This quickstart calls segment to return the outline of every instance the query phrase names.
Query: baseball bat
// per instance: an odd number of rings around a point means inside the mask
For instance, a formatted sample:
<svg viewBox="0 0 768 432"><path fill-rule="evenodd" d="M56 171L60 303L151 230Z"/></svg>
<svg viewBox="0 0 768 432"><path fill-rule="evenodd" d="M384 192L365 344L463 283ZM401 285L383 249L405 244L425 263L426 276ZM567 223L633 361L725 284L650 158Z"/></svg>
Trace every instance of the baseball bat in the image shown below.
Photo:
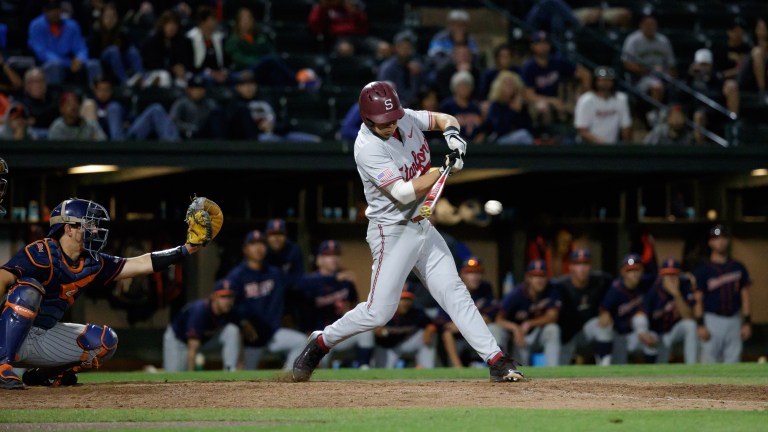
<svg viewBox="0 0 768 432"><path fill-rule="evenodd" d="M444 171L430 190L419 210L420 216L425 219L431 217L435 205L443 191L446 181L455 162L454 159Z"/></svg>

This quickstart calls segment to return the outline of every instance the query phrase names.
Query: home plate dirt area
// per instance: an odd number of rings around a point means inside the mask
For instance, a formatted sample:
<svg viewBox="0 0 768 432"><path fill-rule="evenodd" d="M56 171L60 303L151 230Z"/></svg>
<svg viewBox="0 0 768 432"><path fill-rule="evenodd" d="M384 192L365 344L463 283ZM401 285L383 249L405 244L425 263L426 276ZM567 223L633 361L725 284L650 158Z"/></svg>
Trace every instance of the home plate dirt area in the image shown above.
<svg viewBox="0 0 768 432"><path fill-rule="evenodd" d="M685 384L650 382L633 379L536 379L515 383L492 383L480 380L411 381L314 381L303 383L281 382L277 379L271 381L228 381L206 382L196 381L159 383L153 382L98 383L56 388L33 387L23 391L9 391L3 393L4 405L42 409L59 408L107 408L118 409L149 408L339 408L398 407L406 408L429 407L503 407L559 409L658 410L707 409L742 410L768 410L768 387L758 385L700 384Z"/></svg>

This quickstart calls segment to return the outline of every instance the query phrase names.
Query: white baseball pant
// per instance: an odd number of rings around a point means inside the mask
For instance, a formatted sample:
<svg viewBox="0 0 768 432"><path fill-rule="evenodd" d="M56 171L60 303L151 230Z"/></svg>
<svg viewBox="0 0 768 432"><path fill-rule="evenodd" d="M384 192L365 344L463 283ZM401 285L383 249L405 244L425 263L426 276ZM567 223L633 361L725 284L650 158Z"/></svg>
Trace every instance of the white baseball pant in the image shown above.
<svg viewBox="0 0 768 432"><path fill-rule="evenodd" d="M48 330L37 327L32 327L27 335L18 352L18 360L14 362L14 366L25 367L56 367L72 365L76 363L81 363L84 350L77 344L77 339L87 327L82 324L58 322L55 326Z"/></svg>
<svg viewBox="0 0 768 432"><path fill-rule="evenodd" d="M683 342L684 359L686 364L696 364L698 356L698 343L697 326L695 321L690 319L678 321L667 333L662 334L660 339L658 333L652 332L658 343L657 348L658 352L657 363L661 364L665 364L669 362L669 358L674 345L679 342Z"/></svg>
<svg viewBox="0 0 768 432"><path fill-rule="evenodd" d="M580 331L567 343L562 345L560 357L560 365L570 365L575 349L586 346L595 342L611 342L613 338L613 331L611 327L604 328L599 325L599 318L595 317L586 322Z"/></svg>
<svg viewBox="0 0 768 432"><path fill-rule="evenodd" d="M286 353L286 361L282 369L287 370L291 369L295 360L301 353L306 342L306 334L291 329L279 328L265 347L256 347L244 346L244 369L249 370L255 370L257 367L261 358L265 351L272 353Z"/></svg>
<svg viewBox="0 0 768 432"><path fill-rule="evenodd" d="M730 363L737 363L741 361L741 356L743 345L740 334L742 322L740 313L728 317L710 313L704 313L704 323L710 334L710 340L702 342L702 363L713 363L717 362Z"/></svg>
<svg viewBox="0 0 768 432"><path fill-rule="evenodd" d="M238 358L240 350L240 333L239 328L235 325L230 323L223 327L216 338L212 338L199 348L200 352L210 347L215 344L220 344L222 348L222 354L223 370L233 371L236 370ZM187 370L187 360L188 350L187 343L177 338L170 324L166 329L163 340L163 367L166 372L178 372Z"/></svg>
<svg viewBox="0 0 768 432"><path fill-rule="evenodd" d="M444 240L427 219L416 222L403 222L393 225L369 224L367 238L372 253L373 261L370 293L366 302L361 303L323 331L323 341L331 347L354 335L386 324L395 314L406 277L413 270L437 302L449 315L464 337L483 360L487 361L501 351L482 318L465 286L458 275L455 263Z"/></svg>
<svg viewBox="0 0 768 432"><path fill-rule="evenodd" d="M427 369L431 369L435 367L436 348L434 344L426 345L423 340L424 330L419 330L401 343L392 348L378 347L375 348L375 364L377 368L385 368L390 369L395 368L398 361L403 354L415 354L416 365L421 368Z"/></svg>
<svg viewBox="0 0 768 432"><path fill-rule="evenodd" d="M534 328L525 336L526 346L523 347L514 346L514 358L524 365L530 365L530 357L532 349L543 348L546 363L545 366L558 366L560 359L561 346L560 335L560 327L554 323L543 326Z"/></svg>

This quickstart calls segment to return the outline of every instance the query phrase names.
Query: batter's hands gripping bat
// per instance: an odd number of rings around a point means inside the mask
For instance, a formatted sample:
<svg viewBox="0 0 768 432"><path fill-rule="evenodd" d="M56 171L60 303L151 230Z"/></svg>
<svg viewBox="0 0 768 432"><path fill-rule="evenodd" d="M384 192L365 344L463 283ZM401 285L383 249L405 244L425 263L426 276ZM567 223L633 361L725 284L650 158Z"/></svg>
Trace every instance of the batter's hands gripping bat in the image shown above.
<svg viewBox="0 0 768 432"><path fill-rule="evenodd" d="M427 195L424 202L421 206L419 211L422 218L427 219L431 216L435 205L443 191L446 180L450 173L458 158L458 155L454 156L457 151L453 151L451 155L447 156L449 160L448 161L443 172L431 189Z"/></svg>

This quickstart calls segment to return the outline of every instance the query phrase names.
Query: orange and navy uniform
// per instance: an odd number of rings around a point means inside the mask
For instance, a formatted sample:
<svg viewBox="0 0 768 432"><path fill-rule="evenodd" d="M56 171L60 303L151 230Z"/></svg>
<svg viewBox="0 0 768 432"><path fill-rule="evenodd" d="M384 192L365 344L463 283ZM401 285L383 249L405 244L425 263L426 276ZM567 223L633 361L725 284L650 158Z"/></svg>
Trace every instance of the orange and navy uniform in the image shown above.
<svg viewBox="0 0 768 432"><path fill-rule="evenodd" d="M33 326L49 330L60 320L68 308L82 293L85 287L103 287L109 284L123 269L127 259L100 253L97 260L87 254L82 254L78 260L73 262L63 254L56 240L48 238L29 244L0 268L9 271L18 278L27 277L36 279L46 290Z"/></svg>

